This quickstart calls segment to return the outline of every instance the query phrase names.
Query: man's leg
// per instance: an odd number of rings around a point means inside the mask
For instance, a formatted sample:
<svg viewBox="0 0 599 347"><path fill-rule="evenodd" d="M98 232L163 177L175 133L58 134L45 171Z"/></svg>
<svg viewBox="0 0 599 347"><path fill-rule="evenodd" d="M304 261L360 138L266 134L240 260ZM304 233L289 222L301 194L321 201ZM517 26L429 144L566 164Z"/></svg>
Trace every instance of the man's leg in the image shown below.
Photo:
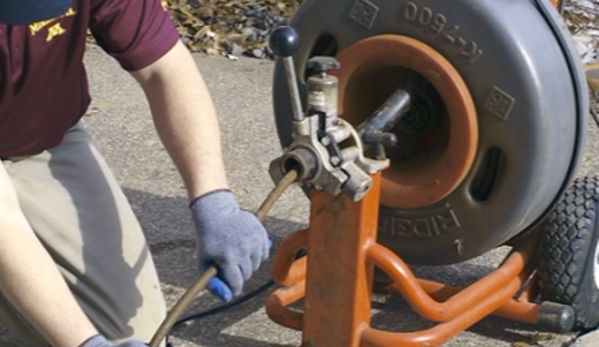
<svg viewBox="0 0 599 347"><path fill-rule="evenodd" d="M22 158L11 158L3 162L15 186L22 209L33 229L56 262L80 305L100 331L108 338L117 342L134 337L148 342L165 315L165 306L154 265L141 229L125 197L104 161L91 144L89 135L79 124L69 131L60 145L38 155ZM0 321L9 313L0 313Z"/></svg>

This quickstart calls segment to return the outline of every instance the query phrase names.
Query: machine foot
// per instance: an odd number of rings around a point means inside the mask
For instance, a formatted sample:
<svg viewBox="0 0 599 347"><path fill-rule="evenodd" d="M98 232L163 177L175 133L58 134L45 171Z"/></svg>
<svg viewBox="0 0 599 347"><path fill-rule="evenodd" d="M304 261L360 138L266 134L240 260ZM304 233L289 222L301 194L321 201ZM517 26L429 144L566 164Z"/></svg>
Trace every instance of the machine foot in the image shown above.
<svg viewBox="0 0 599 347"><path fill-rule="evenodd" d="M537 328L541 330L562 334L570 332L574 328L575 316L574 311L571 306L548 301L544 301L539 307L539 311L537 317Z"/></svg>

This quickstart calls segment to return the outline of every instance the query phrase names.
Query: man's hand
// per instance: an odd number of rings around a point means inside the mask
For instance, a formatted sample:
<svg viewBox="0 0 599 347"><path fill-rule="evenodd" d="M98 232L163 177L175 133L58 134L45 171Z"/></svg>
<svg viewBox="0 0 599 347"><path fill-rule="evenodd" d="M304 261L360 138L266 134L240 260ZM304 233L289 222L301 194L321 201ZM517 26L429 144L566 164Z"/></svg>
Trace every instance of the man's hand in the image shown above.
<svg viewBox="0 0 599 347"><path fill-rule="evenodd" d="M198 236L197 244L200 264L204 268L213 261L218 267L218 275L210 284L210 291L224 301L230 300L232 295L236 296L241 293L243 284L268 256L269 249L267 235L265 229L253 214L240 210L232 192L228 190L217 190L206 194L192 201L190 207Z"/></svg>
<svg viewBox="0 0 599 347"><path fill-rule="evenodd" d="M147 347L147 344L137 340L132 340L124 342L118 345L115 345L109 342L101 335L96 335L83 343L80 347Z"/></svg>

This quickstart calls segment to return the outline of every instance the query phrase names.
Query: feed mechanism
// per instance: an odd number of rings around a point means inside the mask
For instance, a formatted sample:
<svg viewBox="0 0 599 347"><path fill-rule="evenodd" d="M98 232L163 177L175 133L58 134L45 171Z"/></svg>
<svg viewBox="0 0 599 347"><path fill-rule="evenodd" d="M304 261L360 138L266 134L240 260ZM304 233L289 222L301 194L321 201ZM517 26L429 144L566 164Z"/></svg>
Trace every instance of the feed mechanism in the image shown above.
<svg viewBox="0 0 599 347"><path fill-rule="evenodd" d="M277 183L293 169L311 200L310 227L290 234L281 245L273 263L272 276L282 286L267 298L267 313L277 323L302 331L303 345L320 347L359 346L432 346L440 344L491 313L535 324L541 329L559 332L596 327L599 322L599 256L596 212L599 180L590 176L573 180L583 147L589 107L586 83L578 55L554 5L546 0L305 0L288 27L278 29L271 37L271 47L279 57L275 70L273 94L277 131L285 154L271 163L270 174ZM408 265L446 265L472 259L504 244L513 248L500 267L464 289L415 278ZM370 296L373 286L397 292L422 316L438 324L427 330L406 333L381 331L370 326ZM303 309L290 308L291 304L303 298Z"/></svg>

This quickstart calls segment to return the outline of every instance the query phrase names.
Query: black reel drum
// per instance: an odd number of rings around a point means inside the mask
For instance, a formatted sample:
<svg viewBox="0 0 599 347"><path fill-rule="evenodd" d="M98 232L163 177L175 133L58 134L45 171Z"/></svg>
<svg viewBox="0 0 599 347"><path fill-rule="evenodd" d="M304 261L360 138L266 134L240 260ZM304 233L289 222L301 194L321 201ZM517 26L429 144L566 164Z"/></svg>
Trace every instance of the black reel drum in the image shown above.
<svg viewBox="0 0 599 347"><path fill-rule="evenodd" d="M314 55L336 56L342 69L332 72L340 78L339 115L355 126L359 125L380 106L399 84L408 85L413 102L410 111L392 131L398 136L398 144L386 150L392 164L383 174L378 240L411 264L440 265L467 260L503 244L539 223L551 209L573 176L582 149L588 107L586 86L576 52L558 15L546 0L527 1L437 0L305 0L290 24L300 33L301 46L294 56L300 91L304 97L306 79L311 73L306 69L307 60ZM274 80L274 104L278 135L284 148L291 142L292 113L283 64L278 60Z"/></svg>

